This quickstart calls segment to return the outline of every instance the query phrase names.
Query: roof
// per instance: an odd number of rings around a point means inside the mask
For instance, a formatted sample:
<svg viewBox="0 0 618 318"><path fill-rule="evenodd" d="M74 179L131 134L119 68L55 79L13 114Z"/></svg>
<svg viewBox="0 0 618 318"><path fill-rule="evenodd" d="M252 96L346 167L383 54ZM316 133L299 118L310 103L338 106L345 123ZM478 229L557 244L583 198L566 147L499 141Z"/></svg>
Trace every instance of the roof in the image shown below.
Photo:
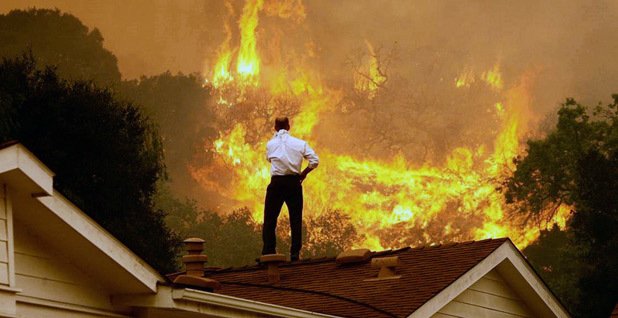
<svg viewBox="0 0 618 318"><path fill-rule="evenodd" d="M355 317L407 317L425 303L446 288L488 256L508 239L491 239L418 248L407 248L373 253L373 257L388 256L398 256L401 263L396 273L402 278L374 281L365 280L377 277L378 269L372 268L369 261L338 266L334 258L328 258L288 263L280 265L281 280L278 284L268 284L265 267L259 265L211 271L206 276L219 281L223 286L215 293L336 316Z"/></svg>

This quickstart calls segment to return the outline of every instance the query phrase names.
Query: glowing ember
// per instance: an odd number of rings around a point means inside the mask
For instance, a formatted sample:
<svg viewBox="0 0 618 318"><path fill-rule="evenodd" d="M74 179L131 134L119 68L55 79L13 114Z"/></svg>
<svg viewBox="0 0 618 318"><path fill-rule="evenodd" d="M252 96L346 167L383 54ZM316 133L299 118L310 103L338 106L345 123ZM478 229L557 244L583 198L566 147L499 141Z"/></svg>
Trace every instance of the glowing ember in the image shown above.
<svg viewBox="0 0 618 318"><path fill-rule="evenodd" d="M455 79L455 86L458 88L469 87L477 81L477 79L487 84L491 88L498 91L502 90L505 87L503 82L499 64L495 64L493 68L482 73L478 78L471 69L467 69Z"/></svg>
<svg viewBox="0 0 618 318"><path fill-rule="evenodd" d="M497 64L496 64L493 69L490 70L482 74L482 78L488 85L494 89L499 90L503 89L503 84L502 77L500 71L499 65Z"/></svg>
<svg viewBox="0 0 618 318"><path fill-rule="evenodd" d="M475 78L471 70L467 70L464 72L456 78L455 79L455 86L458 88L466 87L470 87L471 84L475 82Z"/></svg>

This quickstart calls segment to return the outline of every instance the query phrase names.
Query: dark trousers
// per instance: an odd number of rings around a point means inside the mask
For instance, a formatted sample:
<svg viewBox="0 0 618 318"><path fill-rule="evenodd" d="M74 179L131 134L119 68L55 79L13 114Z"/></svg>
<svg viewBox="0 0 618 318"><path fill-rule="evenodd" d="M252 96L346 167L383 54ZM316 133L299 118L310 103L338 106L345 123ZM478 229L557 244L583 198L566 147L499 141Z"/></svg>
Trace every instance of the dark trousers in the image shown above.
<svg viewBox="0 0 618 318"><path fill-rule="evenodd" d="M290 252L292 257L298 257L302 243L301 231L302 227L302 218L303 200L302 187L299 175L291 175L287 176L272 176L271 182L268 186L265 199L264 218L262 235L263 241L263 246L262 255L276 253L276 232L277 220L284 202L285 202L289 210L289 214L291 233L291 248Z"/></svg>

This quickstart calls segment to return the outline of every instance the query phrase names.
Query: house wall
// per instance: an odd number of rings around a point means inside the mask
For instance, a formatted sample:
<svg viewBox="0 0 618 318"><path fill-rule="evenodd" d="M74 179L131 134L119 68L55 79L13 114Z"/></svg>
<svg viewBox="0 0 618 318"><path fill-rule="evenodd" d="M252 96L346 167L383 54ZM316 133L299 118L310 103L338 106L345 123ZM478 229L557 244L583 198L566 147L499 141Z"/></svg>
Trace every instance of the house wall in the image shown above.
<svg viewBox="0 0 618 318"><path fill-rule="evenodd" d="M508 285L498 272L494 269L462 293L431 317L438 318L454 318L452 317L479 318L489 317L496 318L505 318L536 317L525 304L521 297L516 294Z"/></svg>
<svg viewBox="0 0 618 318"><path fill-rule="evenodd" d="M48 248L46 242L38 237L27 228L18 222L14 223L15 251L15 265L16 287L23 291L17 295L17 312L19 317L127 317L117 314L117 310L112 305L110 296L94 279L83 273L75 266L67 261L62 256L62 251L55 251Z"/></svg>
<svg viewBox="0 0 618 318"><path fill-rule="evenodd" d="M12 211L11 202L8 197L8 190L5 184L0 183L0 317L15 317L16 313L16 291L14 287L14 269L13 246L13 232Z"/></svg>
<svg viewBox="0 0 618 318"><path fill-rule="evenodd" d="M6 187L2 184L0 184L0 285L7 287L11 286L9 269L10 271L9 252L9 248L11 233L11 225L9 201L7 200L6 191Z"/></svg>

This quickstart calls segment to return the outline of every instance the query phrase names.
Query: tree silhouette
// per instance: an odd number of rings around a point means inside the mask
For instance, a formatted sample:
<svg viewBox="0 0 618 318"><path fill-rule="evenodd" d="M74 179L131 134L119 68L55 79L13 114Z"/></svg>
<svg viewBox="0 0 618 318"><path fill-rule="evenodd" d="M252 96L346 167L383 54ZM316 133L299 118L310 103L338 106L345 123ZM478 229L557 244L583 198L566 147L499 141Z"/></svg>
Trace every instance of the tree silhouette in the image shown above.
<svg viewBox="0 0 618 318"><path fill-rule="evenodd" d="M79 19L70 14L62 13L58 10L40 9L31 9L26 11L14 10L0 17L0 56L13 58L18 57L30 50L37 58L39 68L49 65L55 66L60 77L72 80L91 80L100 86L109 86L114 87L119 84L121 77L117 64L117 59L112 53L103 47L103 37L98 29L89 30Z"/></svg>
<svg viewBox="0 0 618 318"><path fill-rule="evenodd" d="M126 245L160 271L169 272L175 269L174 259L177 240L165 225L163 212L154 209L152 199L156 189L156 182L164 173L160 140L153 126L135 105L117 100L110 91L98 88L90 82L71 82L60 79L52 68L37 70L34 58L28 55L17 59L4 59L0 66L0 141L19 140L56 173L54 184L58 190Z"/></svg>
<svg viewBox="0 0 618 318"><path fill-rule="evenodd" d="M550 285L560 291L564 286L553 286L551 282L563 283L571 280L565 275L576 275L578 292L570 293L567 299L577 298L571 308L578 317L606 317L618 300L618 224L618 123L618 95L614 95L612 103L591 108L580 104L569 98L558 111L558 121L555 129L541 139L528 141L527 154L515 160L518 170L504 183L505 197L514 206L515 210L527 216L529 220L540 220L544 218L551 218L560 204L567 204L573 208L572 216L568 225L567 242L574 251L562 255L575 255L575 261L581 264L574 269L548 274L541 270L540 275L548 275ZM542 236L537 245L551 250L552 244L550 238Z"/></svg>

